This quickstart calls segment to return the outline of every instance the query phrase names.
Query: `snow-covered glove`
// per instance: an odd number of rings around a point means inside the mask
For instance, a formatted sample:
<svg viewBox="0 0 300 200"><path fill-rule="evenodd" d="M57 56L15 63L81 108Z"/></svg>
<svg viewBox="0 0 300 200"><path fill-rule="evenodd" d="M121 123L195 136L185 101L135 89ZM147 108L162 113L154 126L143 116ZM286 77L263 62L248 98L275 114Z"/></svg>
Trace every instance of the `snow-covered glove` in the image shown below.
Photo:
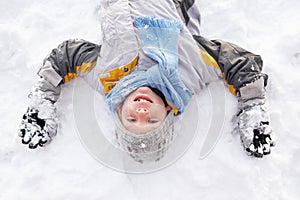
<svg viewBox="0 0 300 200"><path fill-rule="evenodd" d="M33 149L39 146L42 147L51 142L52 138L56 135L58 126L58 122L57 118L56 109L53 102L49 100L45 99L45 97L42 92L36 91L31 93L29 97L30 99L30 103L26 113L23 116L20 126L19 131L19 135L22 139L22 143L26 145L28 144L29 148Z"/></svg>
<svg viewBox="0 0 300 200"><path fill-rule="evenodd" d="M262 157L265 155L270 154L271 150L271 147L275 145L271 126L270 125L270 120L266 105L266 98L255 98L257 99L246 100L240 100L238 104L240 111L237 116L237 120L238 120L236 129L239 135L240 135L241 141L247 153L256 157Z"/></svg>

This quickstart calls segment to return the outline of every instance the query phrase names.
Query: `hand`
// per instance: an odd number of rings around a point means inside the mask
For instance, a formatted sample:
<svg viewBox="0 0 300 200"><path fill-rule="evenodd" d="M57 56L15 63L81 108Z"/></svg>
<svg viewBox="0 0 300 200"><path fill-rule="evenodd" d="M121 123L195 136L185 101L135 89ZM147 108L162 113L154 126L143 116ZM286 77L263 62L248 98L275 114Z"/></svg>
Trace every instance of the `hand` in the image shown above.
<svg viewBox="0 0 300 200"><path fill-rule="evenodd" d="M260 99L256 99L243 102L239 102L239 107L240 105L241 110L237 116L238 119L237 130L240 136L243 145L247 153L256 157L263 157L263 156L271 153L271 149L275 144L272 129L270 125L269 115L268 115L264 100Z"/></svg>
<svg viewBox="0 0 300 200"><path fill-rule="evenodd" d="M49 106L48 104L47 108L49 109L45 109L45 106L41 106L40 109L44 107L44 113L46 113L46 115L41 113L38 109L30 107L29 107L27 111L23 116L20 126L19 135L22 139L22 143L26 145L28 144L29 148L34 149L38 147L38 146L42 147L51 142L52 138L56 135L57 131L57 127L58 127L55 113L55 109L53 105L48 101ZM48 114L51 113L50 115Z"/></svg>

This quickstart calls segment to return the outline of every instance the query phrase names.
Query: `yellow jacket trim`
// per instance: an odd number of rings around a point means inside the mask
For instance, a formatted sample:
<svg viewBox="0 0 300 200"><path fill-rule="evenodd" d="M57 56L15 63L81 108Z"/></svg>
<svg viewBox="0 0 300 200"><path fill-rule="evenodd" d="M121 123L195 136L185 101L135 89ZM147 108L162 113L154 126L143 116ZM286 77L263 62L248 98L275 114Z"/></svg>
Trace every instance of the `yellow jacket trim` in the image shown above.
<svg viewBox="0 0 300 200"><path fill-rule="evenodd" d="M76 79L77 77L77 75L79 71L84 74L85 73L86 73L93 69L93 68L96 64L96 60L95 62L89 63L82 63L82 65L78 66L76 66L76 70L75 71L77 72L71 72L67 73L64 77L64 79L66 83L71 81L72 79Z"/></svg>
<svg viewBox="0 0 300 200"><path fill-rule="evenodd" d="M175 105L173 108L173 112L175 116L179 113L179 111L177 107Z"/></svg>
<svg viewBox="0 0 300 200"><path fill-rule="evenodd" d="M71 72L67 73L64 77L64 79L66 83L71 81L72 79L76 79L77 78L77 74L76 73L72 73Z"/></svg>
<svg viewBox="0 0 300 200"><path fill-rule="evenodd" d="M200 52L204 62L209 66L213 67L219 70L221 70L220 66L218 64L213 57L206 52L207 51L201 50L200 51ZM225 81L229 90L232 94L236 96L237 94L236 90L233 85L227 83L228 82L224 79L224 83ZM224 73L222 71L222 76L224 77Z"/></svg>
<svg viewBox="0 0 300 200"><path fill-rule="evenodd" d="M229 91L235 96L237 96L237 92L233 85L227 84Z"/></svg>
<svg viewBox="0 0 300 200"><path fill-rule="evenodd" d="M201 55L203 60L205 63L206 64L209 66L214 67L219 70L221 70L220 66L218 64L213 57L206 52L207 51L201 50L200 51Z"/></svg>
<svg viewBox="0 0 300 200"><path fill-rule="evenodd" d="M110 91L116 84L120 79L134 70L139 58L139 57L138 53L135 58L130 62L127 64L117 68L111 70L107 72L102 72L98 73L98 76L104 88L105 94L108 94Z"/></svg>
<svg viewBox="0 0 300 200"><path fill-rule="evenodd" d="M86 73L92 70L96 64L98 62L94 61L96 62L86 63L82 63L82 65L80 66L76 66L79 67L81 73L85 74Z"/></svg>

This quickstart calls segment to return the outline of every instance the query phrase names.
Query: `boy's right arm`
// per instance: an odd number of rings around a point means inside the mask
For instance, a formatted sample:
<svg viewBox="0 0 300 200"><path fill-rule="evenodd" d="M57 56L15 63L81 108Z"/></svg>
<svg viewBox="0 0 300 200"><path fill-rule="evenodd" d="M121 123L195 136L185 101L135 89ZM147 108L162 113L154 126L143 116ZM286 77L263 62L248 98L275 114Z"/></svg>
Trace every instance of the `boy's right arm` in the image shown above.
<svg viewBox="0 0 300 200"><path fill-rule="evenodd" d="M29 95L29 105L27 111L23 116L20 127L19 135L22 139L22 143L29 146L29 148L35 148L38 146L43 146L51 142L53 136L55 136L57 132L58 122L55 104L60 95L61 89L61 85L68 82L73 79L90 71L96 64L97 59L101 46L82 40L67 40L54 49L52 51L45 59L41 68L39 69L38 74L40 77L37 83L33 87Z"/></svg>

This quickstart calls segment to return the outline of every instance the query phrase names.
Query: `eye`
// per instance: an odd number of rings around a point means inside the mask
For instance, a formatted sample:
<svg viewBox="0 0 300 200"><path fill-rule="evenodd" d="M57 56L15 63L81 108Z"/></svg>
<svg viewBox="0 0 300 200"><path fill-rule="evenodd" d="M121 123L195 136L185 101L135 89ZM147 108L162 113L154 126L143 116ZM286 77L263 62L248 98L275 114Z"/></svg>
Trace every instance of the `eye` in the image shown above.
<svg viewBox="0 0 300 200"><path fill-rule="evenodd" d="M158 123L158 120L156 119L150 119L149 118L148 123L153 123L151 124L155 123Z"/></svg>
<svg viewBox="0 0 300 200"><path fill-rule="evenodd" d="M131 122L136 122L136 119L132 117L130 117L126 119L128 120L126 121Z"/></svg>

